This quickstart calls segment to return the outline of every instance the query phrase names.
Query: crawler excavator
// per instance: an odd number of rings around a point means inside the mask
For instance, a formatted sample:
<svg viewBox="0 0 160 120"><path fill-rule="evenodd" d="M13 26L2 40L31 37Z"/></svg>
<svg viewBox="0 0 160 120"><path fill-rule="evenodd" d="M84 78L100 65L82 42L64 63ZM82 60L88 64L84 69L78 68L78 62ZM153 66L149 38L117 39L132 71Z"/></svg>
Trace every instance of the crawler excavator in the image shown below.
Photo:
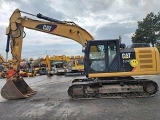
<svg viewBox="0 0 160 120"><path fill-rule="evenodd" d="M57 75L64 75L66 71L66 67L67 61L71 60L69 59L70 58L64 55L55 55L51 57L50 58L50 59L52 71L54 71L54 74Z"/></svg>
<svg viewBox="0 0 160 120"><path fill-rule="evenodd" d="M21 59L21 55L22 45L24 34L24 27L26 28L35 30L51 34L56 35L74 40L81 44L85 49L83 50L85 54L84 62L84 66L86 78L82 79L74 79L71 85L68 90L68 95L72 98L99 98L103 97L107 98L118 97L147 97L152 96L158 91L158 87L157 83L151 80L145 79L136 79L131 76L149 75L160 74L159 57L159 53L156 47L151 47L139 48L123 49L120 39L100 40L96 40L84 29L79 26L73 22L64 21L60 21L40 14L35 15L25 12L16 9L13 13L10 18L10 22L6 32L7 36L8 35L6 52L10 51L9 50L9 44L11 44L11 51L13 58L14 63L13 68L7 71L7 81L1 91L2 97L6 99L14 99L27 98L36 93L36 92L29 87L22 78L17 71L19 71L19 64ZM36 20L26 17L22 17L21 14L22 13L28 14L43 20Z"/></svg>
<svg viewBox="0 0 160 120"><path fill-rule="evenodd" d="M84 75L84 56L71 56L70 58L70 62L69 60L67 66L67 72L66 70L65 76L71 76L80 75Z"/></svg>

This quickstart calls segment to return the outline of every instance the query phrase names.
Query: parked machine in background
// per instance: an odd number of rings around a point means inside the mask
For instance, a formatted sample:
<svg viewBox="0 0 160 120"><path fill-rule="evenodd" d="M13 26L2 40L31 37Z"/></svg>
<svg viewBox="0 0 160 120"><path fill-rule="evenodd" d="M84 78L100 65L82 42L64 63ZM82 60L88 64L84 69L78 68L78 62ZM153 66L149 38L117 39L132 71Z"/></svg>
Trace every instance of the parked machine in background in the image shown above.
<svg viewBox="0 0 160 120"><path fill-rule="evenodd" d="M53 72L54 70L55 75L65 75L66 71L67 62L71 59L67 56L63 55L55 55L51 57L50 56L51 68Z"/></svg>
<svg viewBox="0 0 160 120"><path fill-rule="evenodd" d="M67 68L66 71L65 76L69 76L80 75L84 75L84 56L71 56L70 59L67 64Z"/></svg>
<svg viewBox="0 0 160 120"><path fill-rule="evenodd" d="M21 61L20 64L20 68L19 72L20 76L27 77L28 77L27 69L28 67L26 63L26 61Z"/></svg>
<svg viewBox="0 0 160 120"><path fill-rule="evenodd" d="M47 70L47 76L50 77L54 75L55 73L56 72L52 70L50 58L48 55L45 57L45 59Z"/></svg>
<svg viewBox="0 0 160 120"><path fill-rule="evenodd" d="M55 19L45 16L41 14L34 15L34 17L37 16L37 18L43 19L45 21L36 20L26 17L22 17L20 13L27 13L20 10L16 9L10 18L9 22L10 22L6 32L7 36L8 36L6 52L8 52L10 40L13 44L10 46L13 59L13 69L7 71L7 80L6 84L2 87L1 93L2 97L6 99L14 99L27 98L36 92L30 88L23 78L19 77L19 73L16 72L19 71L19 63L20 65L22 47L23 39L24 27L47 33L64 37L69 38L76 41L82 45L85 49L84 51L85 55L84 62L84 67L86 78L78 79L73 80L71 85L68 90L68 95L74 98L106 98L139 97L149 97L154 95L158 91L158 87L157 83L152 80L140 78L138 79L131 76L150 75L155 75L160 73L160 67L159 65L160 61L159 57L159 53L156 47L146 47L127 49L122 49L120 39L99 40L95 40L87 31L79 26L73 22L55 20Z"/></svg>
<svg viewBox="0 0 160 120"><path fill-rule="evenodd" d="M4 65L0 64L0 78L6 78L6 71Z"/></svg>
<svg viewBox="0 0 160 120"><path fill-rule="evenodd" d="M42 60L43 59L39 58L34 60L33 59L31 66L33 67L33 71L34 75L35 76L39 75L38 71L40 68L40 64Z"/></svg>
<svg viewBox="0 0 160 120"><path fill-rule="evenodd" d="M6 76L6 71L7 69L6 62L3 56L0 54L0 78L5 78Z"/></svg>
<svg viewBox="0 0 160 120"><path fill-rule="evenodd" d="M34 77L35 76L34 71L34 67L32 65L33 60L27 60L23 59L20 63L20 67L19 74L24 77Z"/></svg>
<svg viewBox="0 0 160 120"><path fill-rule="evenodd" d="M42 75L47 75L48 74L47 69L47 65L45 59L41 58L41 61L39 65L39 70L38 68L37 74Z"/></svg>

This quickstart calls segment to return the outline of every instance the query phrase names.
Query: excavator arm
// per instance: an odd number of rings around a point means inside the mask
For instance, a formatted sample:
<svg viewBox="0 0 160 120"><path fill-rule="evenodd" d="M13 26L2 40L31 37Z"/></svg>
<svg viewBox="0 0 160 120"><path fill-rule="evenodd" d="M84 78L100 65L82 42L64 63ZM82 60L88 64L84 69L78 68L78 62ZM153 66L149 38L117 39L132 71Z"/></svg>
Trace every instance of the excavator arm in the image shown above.
<svg viewBox="0 0 160 120"><path fill-rule="evenodd" d="M49 77L53 76L53 73L51 73L51 65L49 56L48 55L45 57L45 61L47 66L48 71L47 69L47 76Z"/></svg>
<svg viewBox="0 0 160 120"><path fill-rule="evenodd" d="M19 68L21 59L22 49L23 39L25 36L24 28L26 28L46 33L71 39L79 43L80 43L84 48L88 40L89 41L95 39L84 29L79 26L73 22L64 21L60 21L49 17L47 17L39 13L40 14L35 15L25 12L21 11L18 9L16 9L11 16L9 21L9 25L6 30L6 35L8 36L7 40L6 51L8 54L9 50L9 45L10 45L13 62L13 67L8 70L6 75L7 77L7 81L3 88L2 87L1 93L2 97L6 99L16 99L29 97L31 95L35 93L35 91L31 89L19 74ZM25 16L21 16L21 13L23 13L36 17L35 19L31 19L31 18ZM39 19L44 19L42 20Z"/></svg>
<svg viewBox="0 0 160 120"><path fill-rule="evenodd" d="M42 14L33 15L35 16L38 18L42 19L45 21L36 20L26 17L27 16L22 17L21 14L22 10L21 12L19 9L16 9L13 13L10 18L10 22L8 28L7 27L6 33L8 36L8 43L10 39L11 47L11 51L14 61L14 67L17 71L21 59L22 45L23 41L23 37L25 36L24 32L24 28L26 28L38 31L63 37L71 39L79 43L84 47L87 42L94 39L87 31L74 23L74 22L62 21L56 20L42 15ZM22 13L27 13L25 12L24 12ZM34 16L31 14L29 15L31 15ZM28 12L27 14L29 14Z"/></svg>

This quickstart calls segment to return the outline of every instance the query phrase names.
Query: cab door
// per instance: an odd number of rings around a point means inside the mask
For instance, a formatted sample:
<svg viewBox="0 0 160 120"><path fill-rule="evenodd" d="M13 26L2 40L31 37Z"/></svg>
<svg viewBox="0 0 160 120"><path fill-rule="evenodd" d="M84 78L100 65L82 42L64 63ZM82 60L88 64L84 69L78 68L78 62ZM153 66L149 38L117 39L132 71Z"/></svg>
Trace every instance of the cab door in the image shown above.
<svg viewBox="0 0 160 120"><path fill-rule="evenodd" d="M116 72L120 70L120 55L119 40L98 40L96 41L92 41L88 42L86 50L85 61L85 69L87 76L90 73L101 73Z"/></svg>
<svg viewBox="0 0 160 120"><path fill-rule="evenodd" d="M107 67L105 72L116 72L120 71L121 67L120 69L120 45L119 40L115 40L113 41L107 41L107 45L106 43L108 49L106 51L106 57L107 63L106 67Z"/></svg>

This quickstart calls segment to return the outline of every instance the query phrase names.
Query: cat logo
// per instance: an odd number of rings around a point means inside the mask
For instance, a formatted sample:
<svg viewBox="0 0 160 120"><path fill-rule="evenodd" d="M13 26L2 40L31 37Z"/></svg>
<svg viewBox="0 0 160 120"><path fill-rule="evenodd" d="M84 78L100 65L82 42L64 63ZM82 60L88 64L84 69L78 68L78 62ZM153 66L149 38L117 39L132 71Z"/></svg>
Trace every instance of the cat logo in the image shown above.
<svg viewBox="0 0 160 120"><path fill-rule="evenodd" d="M127 59L131 58L131 53L122 53L122 57L123 59Z"/></svg>
<svg viewBox="0 0 160 120"><path fill-rule="evenodd" d="M47 25L43 25L43 30L50 31L51 31L52 26Z"/></svg>

